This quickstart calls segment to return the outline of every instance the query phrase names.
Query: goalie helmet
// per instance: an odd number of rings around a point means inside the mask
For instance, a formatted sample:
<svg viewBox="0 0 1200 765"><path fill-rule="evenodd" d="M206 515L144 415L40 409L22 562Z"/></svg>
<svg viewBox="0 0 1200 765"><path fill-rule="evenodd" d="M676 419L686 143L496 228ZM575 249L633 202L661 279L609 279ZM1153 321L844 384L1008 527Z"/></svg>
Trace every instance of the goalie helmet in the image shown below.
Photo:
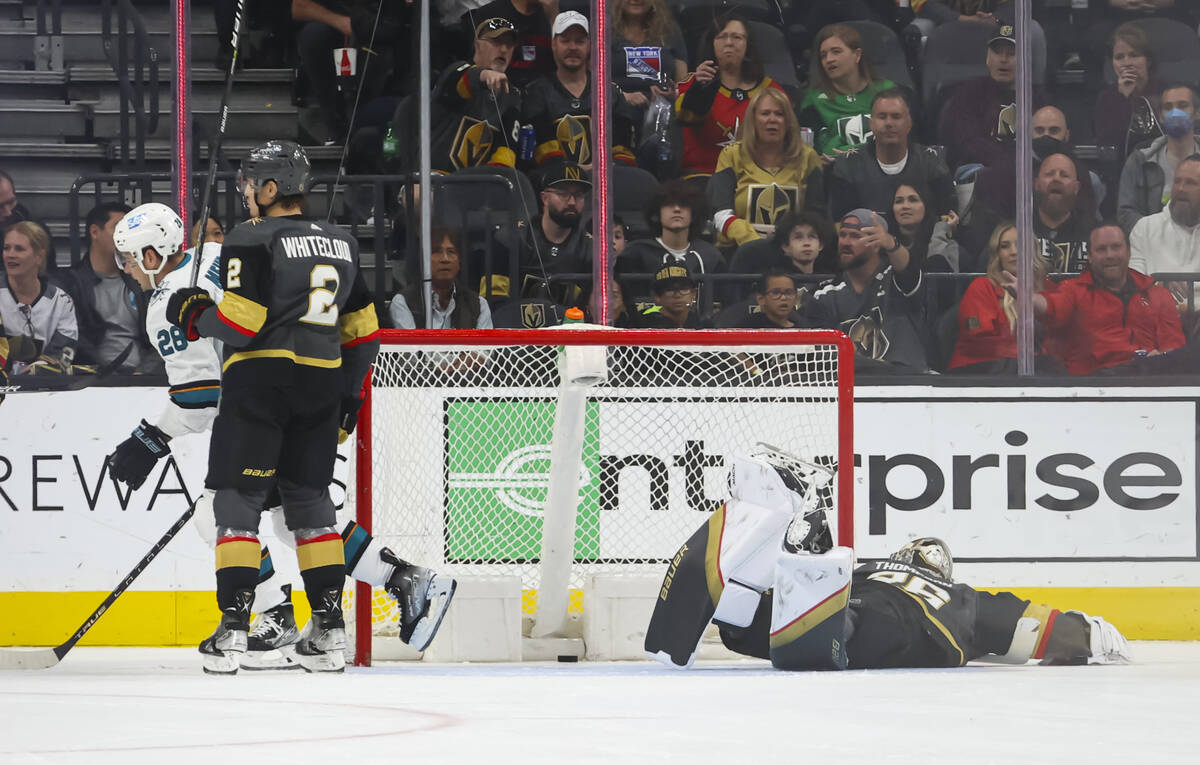
<svg viewBox="0 0 1200 765"><path fill-rule="evenodd" d="M295 142L284 140L271 140L252 149L247 158L243 161L239 175L239 188L243 190L246 179L253 180L256 188L260 188L268 181L274 180L277 185L281 196L291 196L307 193L309 187L308 183L311 165L302 147Z"/></svg>
<svg viewBox="0 0 1200 765"><path fill-rule="evenodd" d="M909 542L890 556L889 559L924 569L947 581L952 581L953 561L948 545L943 541L934 537L922 537Z"/></svg>
<svg viewBox="0 0 1200 765"><path fill-rule="evenodd" d="M152 202L138 206L123 216L114 228L113 241L117 252L129 255L143 272L153 277L162 271L168 258L180 252L184 243L184 224L175 212L164 204ZM156 269L148 267L144 258L144 250L148 247L153 248L161 259Z"/></svg>

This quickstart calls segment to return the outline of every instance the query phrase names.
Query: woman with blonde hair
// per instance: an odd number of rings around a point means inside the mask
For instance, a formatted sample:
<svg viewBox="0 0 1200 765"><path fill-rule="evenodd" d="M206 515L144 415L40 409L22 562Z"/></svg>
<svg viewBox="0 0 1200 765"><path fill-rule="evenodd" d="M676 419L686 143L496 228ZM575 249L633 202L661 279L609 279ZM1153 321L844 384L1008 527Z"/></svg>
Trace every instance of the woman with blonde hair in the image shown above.
<svg viewBox="0 0 1200 765"><path fill-rule="evenodd" d="M958 337L949 366L949 372L983 374L1014 373L1016 369L1017 348L1016 333L1017 310L1015 296L1003 286L1003 273L1017 275L1017 230L1014 223L1005 220L996 226L988 242L988 263L986 275L976 278L969 286L960 303L958 314ZM1048 292L1056 290L1058 285L1047 279L1048 263L1040 253L1034 252L1034 291ZM1045 362L1040 342L1037 351L1039 366Z"/></svg>
<svg viewBox="0 0 1200 765"><path fill-rule="evenodd" d="M685 41L666 0L615 0L612 5L612 40L611 45L612 77L632 106L644 106L655 94L674 101L675 84L686 79L688 55Z"/></svg>
<svg viewBox="0 0 1200 765"><path fill-rule="evenodd" d="M871 105L876 94L896 86L893 82L876 76L866 57L861 36L856 29L847 25L835 24L823 28L814 40L809 88L805 92L800 107L800 123L815 130L814 146L827 162L866 142L871 135L870 124Z"/></svg>
<svg viewBox="0 0 1200 765"><path fill-rule="evenodd" d="M802 140L798 124L786 92L773 88L763 88L751 100L739 131L739 140L724 148L718 157L715 172L708 182L707 193L710 208L716 211L712 220L719 233L718 246L728 248L758 239L773 232L775 221L785 213L806 210L824 213L826 204L821 162L816 152Z"/></svg>
<svg viewBox="0 0 1200 765"><path fill-rule="evenodd" d="M0 322L9 341L8 368L15 373L31 372L44 367L61 373L71 363L78 340L78 329L73 302L65 292L46 278L46 258L50 248L50 238L43 226L31 221L22 221L8 227L4 232L3 247L4 283L0 287Z"/></svg>

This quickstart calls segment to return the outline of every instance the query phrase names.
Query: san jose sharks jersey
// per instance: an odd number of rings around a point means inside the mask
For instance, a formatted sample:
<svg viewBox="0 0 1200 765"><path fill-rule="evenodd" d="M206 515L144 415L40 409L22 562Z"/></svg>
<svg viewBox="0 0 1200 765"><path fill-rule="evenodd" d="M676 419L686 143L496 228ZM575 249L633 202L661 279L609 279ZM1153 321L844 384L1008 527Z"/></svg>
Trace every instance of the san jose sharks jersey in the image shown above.
<svg viewBox="0 0 1200 765"><path fill-rule="evenodd" d="M205 337L190 342L182 330L169 323L165 311L171 294L177 289L189 287L196 250L188 249L179 265L164 277L151 294L147 307L146 328L148 337L163 360L169 383L169 403L154 425L172 438L208 430L217 411L221 372L221 351L219 341ZM223 293L220 284L220 243L210 242L204 246L197 286L203 288L214 301L220 301Z"/></svg>

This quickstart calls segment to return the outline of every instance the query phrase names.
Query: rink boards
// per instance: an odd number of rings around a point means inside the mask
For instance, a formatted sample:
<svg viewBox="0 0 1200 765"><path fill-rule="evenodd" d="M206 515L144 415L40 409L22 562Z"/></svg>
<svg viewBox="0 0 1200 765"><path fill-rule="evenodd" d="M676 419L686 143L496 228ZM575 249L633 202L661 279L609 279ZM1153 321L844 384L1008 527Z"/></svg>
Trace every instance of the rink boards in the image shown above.
<svg viewBox="0 0 1200 765"><path fill-rule="evenodd" d="M880 557L916 535L936 534L948 540L955 554L957 578L979 586L1012 589L1034 600L1106 614L1134 639L1200 639L1200 544L1197 519L1197 392L1189 388L971 388L863 386L857 389L855 412L855 541L860 558ZM116 388L13 396L0 411L0 571L1 644L55 644L71 631L195 497L203 483L207 437L192 435L172 442L172 458L161 462L141 490L127 494L102 473L104 457L143 416L161 410L166 394L156 389ZM186 529L88 636L92 644L165 645L194 643L212 628L212 553ZM296 578L291 552L276 544L275 565L283 576ZM333 487L337 501L345 495L342 485Z"/></svg>

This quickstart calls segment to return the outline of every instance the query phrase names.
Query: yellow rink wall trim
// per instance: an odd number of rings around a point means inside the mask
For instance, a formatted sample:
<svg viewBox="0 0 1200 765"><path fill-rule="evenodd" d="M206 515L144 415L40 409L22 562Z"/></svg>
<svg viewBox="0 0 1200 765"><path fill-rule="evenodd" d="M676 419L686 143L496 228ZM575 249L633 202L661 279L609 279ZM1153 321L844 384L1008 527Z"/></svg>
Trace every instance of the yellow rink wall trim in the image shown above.
<svg viewBox="0 0 1200 765"><path fill-rule="evenodd" d="M1200 588L1159 588L1019 588L1010 590L1021 597L1062 610L1079 610L1106 618L1132 640L1200 640ZM212 591L125 592L89 632L80 645L135 646L196 645L211 633L219 615ZM1 592L0 597L0 645L53 646L65 640L101 602L108 592ZM308 603L301 591L293 594L297 621L302 625L309 617ZM536 592L530 591L523 599L524 611L536 610ZM582 592L572 591L571 611L581 610Z"/></svg>

